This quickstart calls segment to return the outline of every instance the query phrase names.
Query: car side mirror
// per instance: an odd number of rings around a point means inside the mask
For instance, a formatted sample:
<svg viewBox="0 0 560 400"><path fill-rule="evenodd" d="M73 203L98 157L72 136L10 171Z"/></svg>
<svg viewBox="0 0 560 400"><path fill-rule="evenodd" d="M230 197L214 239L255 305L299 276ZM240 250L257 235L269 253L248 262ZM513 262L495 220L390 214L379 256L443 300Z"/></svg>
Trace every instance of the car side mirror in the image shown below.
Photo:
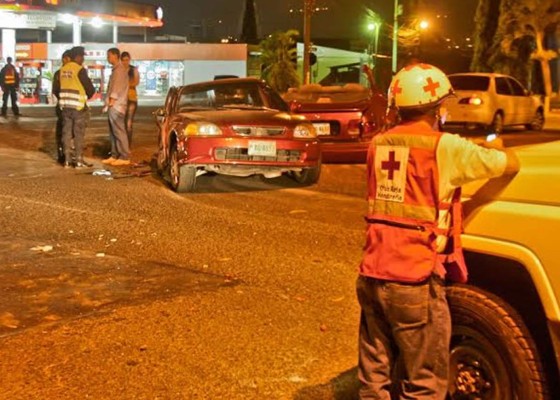
<svg viewBox="0 0 560 400"><path fill-rule="evenodd" d="M289 108L291 113L297 113L301 108L301 103L300 103L295 100L291 100L289 104Z"/></svg>

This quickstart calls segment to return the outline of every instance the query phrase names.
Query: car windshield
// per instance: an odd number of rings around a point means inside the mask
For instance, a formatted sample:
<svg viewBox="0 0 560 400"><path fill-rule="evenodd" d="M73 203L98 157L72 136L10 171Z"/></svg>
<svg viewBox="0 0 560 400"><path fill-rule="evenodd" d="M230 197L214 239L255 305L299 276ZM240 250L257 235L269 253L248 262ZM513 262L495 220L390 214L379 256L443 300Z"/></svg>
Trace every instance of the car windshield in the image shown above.
<svg viewBox="0 0 560 400"><path fill-rule="evenodd" d="M454 90L475 91L487 91L489 87L490 82L490 78L486 76L462 75L450 75L449 79Z"/></svg>
<svg viewBox="0 0 560 400"><path fill-rule="evenodd" d="M348 103L361 101L369 97L369 93L368 89L361 85L357 84L348 84L344 86L322 86L315 84L308 85L305 85L298 89L290 89L283 98L287 101L296 101L300 103Z"/></svg>
<svg viewBox="0 0 560 400"><path fill-rule="evenodd" d="M241 109L260 110L273 109L283 111L287 111L288 107L280 97L271 88L263 87L257 82L218 82L220 81L202 85L195 85L183 88L177 106L178 112L185 112L204 109Z"/></svg>

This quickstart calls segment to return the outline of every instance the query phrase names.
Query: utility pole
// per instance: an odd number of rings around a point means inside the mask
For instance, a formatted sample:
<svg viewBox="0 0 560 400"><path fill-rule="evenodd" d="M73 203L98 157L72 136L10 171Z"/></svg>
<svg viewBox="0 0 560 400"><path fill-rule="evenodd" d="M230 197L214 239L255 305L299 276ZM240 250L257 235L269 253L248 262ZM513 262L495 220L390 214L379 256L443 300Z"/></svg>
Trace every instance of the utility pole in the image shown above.
<svg viewBox="0 0 560 400"><path fill-rule="evenodd" d="M397 55L398 51L397 47L398 43L398 16L402 14L402 6L400 5L398 0L394 0L394 7L393 30L392 54L392 71L394 75L397 71Z"/></svg>
<svg viewBox="0 0 560 400"><path fill-rule="evenodd" d="M311 75L310 72L310 64L311 42L311 18L314 11L315 3L316 0L304 0L304 40L303 63L303 84L309 84Z"/></svg>

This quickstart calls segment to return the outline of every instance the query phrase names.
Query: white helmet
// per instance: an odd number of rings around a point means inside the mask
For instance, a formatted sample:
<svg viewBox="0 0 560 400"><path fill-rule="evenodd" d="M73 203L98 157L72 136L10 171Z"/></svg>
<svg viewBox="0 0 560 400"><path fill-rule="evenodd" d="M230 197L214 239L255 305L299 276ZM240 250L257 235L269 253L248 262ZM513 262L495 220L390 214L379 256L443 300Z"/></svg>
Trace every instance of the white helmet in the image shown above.
<svg viewBox="0 0 560 400"><path fill-rule="evenodd" d="M453 94L453 90L449 80L443 71L431 65L422 63L416 63L403 68L394 76L390 85L388 93L388 104L401 108L422 108L427 106L436 105L448 96Z"/></svg>

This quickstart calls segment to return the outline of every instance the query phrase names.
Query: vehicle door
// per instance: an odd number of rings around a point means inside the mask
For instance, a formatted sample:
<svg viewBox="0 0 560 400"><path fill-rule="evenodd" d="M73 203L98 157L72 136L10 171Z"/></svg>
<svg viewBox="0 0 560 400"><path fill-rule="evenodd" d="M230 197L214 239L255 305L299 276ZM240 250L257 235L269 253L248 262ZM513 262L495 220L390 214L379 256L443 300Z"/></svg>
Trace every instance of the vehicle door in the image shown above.
<svg viewBox="0 0 560 400"><path fill-rule="evenodd" d="M512 88L513 98L517 117L516 122L518 124L524 124L529 123L533 119L533 115L535 111L533 108L533 100L528 91L524 88L522 84L513 78L509 77L507 79L509 83Z"/></svg>
<svg viewBox="0 0 560 400"><path fill-rule="evenodd" d="M515 102L511 87L509 83L507 77L499 76L495 78L495 87L496 99L495 103L496 109L502 109L504 116L504 125L510 125L514 124L517 118L515 114Z"/></svg>
<svg viewBox="0 0 560 400"><path fill-rule="evenodd" d="M163 107L159 109L155 112L156 123L158 127L161 143L163 148L167 149L169 134L169 124L171 117L173 113L173 108L177 101L178 88L172 86L169 90Z"/></svg>

